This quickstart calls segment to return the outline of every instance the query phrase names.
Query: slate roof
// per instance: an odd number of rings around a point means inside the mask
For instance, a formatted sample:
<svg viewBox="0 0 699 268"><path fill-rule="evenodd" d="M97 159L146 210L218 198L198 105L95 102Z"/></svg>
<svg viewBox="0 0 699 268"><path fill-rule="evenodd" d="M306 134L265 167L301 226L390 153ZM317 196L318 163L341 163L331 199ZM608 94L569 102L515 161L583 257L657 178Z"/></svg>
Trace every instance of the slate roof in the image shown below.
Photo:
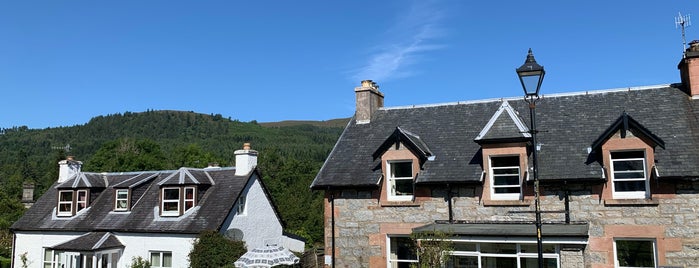
<svg viewBox="0 0 699 268"><path fill-rule="evenodd" d="M670 85L656 86L545 96L537 102L536 110L539 150L539 177L542 182L567 181L602 181L603 176L601 156L591 152L592 144L625 113L654 135L663 141L665 148L656 147L656 166L661 179L675 178L686 179L699 179L699 100L692 100L686 93ZM455 103L378 109L367 124L356 124L354 118L346 128L311 185L313 189L352 187L378 187L381 177L380 159L374 159L372 155L397 127L408 130L418 136L429 147L433 157L424 163L415 183L479 183L483 170L481 145L474 141L506 100L528 127L530 123L528 104L520 98Z"/></svg>
<svg viewBox="0 0 699 268"><path fill-rule="evenodd" d="M71 185L76 185L76 189L81 188L83 184L73 184L70 180L50 187L22 217L12 225L11 230L36 231L132 232L179 233L198 233L204 230L218 230L234 207L237 199L247 183L254 177L260 178L257 170L246 176L235 176L235 168L222 168L204 169L185 168L177 170L116 173L95 173L83 172L78 177L85 177L91 184L101 180L102 184L95 183L90 189L90 206L71 217L56 217L57 191ZM160 185L175 185L177 181L184 185L199 185L197 206L178 217L161 217L158 210ZM127 212L114 212L115 192L117 188L132 188L131 210Z"/></svg>
<svg viewBox="0 0 699 268"><path fill-rule="evenodd" d="M57 250L84 251L95 251L108 249L115 248L123 248L124 246L112 233L108 232L90 232L92 233L87 233L74 239L68 241L51 247L50 248Z"/></svg>

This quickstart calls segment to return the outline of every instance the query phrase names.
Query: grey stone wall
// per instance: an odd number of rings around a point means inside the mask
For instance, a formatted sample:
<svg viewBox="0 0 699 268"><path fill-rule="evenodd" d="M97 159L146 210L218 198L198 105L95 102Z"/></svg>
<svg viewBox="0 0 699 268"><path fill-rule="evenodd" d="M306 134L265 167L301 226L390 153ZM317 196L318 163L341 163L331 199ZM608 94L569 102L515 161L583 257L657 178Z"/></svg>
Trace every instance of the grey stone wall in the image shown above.
<svg viewBox="0 0 699 268"><path fill-rule="evenodd" d="M674 198L664 199L655 198L650 204L637 204L609 206L601 199L598 185L570 185L565 187L542 185L541 207L543 211L564 210L564 192L569 191L570 220L577 222L588 222L590 226L590 239L605 236L605 225L661 225L665 227L664 237L681 241L681 250L667 252L664 257L666 261L660 265L691 267L699 267L699 218L697 212L699 208L699 182L678 182L676 187ZM447 189L441 188L431 190L431 197L416 206L380 206L377 192L345 190L335 200L336 220L336 267L369 267L370 259L386 255L385 249L370 240L381 236L381 223L429 224L437 220L448 220ZM530 206L485 206L481 201L476 187L452 188L454 219L470 221L534 221L534 213L511 213L515 211L534 211L533 201ZM561 267L590 267L594 265L613 263L608 252L595 252L588 246L575 251L570 248L561 251ZM543 222L563 222L565 217L564 213L546 213L542 215ZM330 254L330 220L326 218L326 254Z"/></svg>

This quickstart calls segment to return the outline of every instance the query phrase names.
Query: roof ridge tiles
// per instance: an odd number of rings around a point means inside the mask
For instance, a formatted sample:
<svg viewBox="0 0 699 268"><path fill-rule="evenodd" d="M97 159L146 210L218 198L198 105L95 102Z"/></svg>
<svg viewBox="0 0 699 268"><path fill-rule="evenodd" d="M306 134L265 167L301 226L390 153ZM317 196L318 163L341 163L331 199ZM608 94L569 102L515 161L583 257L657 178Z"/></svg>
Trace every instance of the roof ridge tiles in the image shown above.
<svg viewBox="0 0 699 268"><path fill-rule="evenodd" d="M630 87L617 88L593 90L558 93L547 94L541 95L541 98L548 98L565 97L582 95L601 94L618 92L647 90L671 87L672 84L659 84L657 85L653 85ZM517 97L510 97L494 98L473 100L450 102L427 104L409 105L386 107L379 108L379 110L397 110L401 109L424 108L445 106L462 105L468 104L487 103L512 100L519 100L524 97L519 96Z"/></svg>

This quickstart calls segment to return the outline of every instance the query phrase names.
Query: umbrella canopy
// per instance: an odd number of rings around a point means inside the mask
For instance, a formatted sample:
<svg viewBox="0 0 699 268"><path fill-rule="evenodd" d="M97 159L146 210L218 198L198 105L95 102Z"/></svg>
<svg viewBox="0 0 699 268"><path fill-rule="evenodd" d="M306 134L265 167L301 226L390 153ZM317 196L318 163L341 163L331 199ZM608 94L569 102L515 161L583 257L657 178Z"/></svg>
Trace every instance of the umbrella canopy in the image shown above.
<svg viewBox="0 0 699 268"><path fill-rule="evenodd" d="M253 249L247 252L236 261L234 263L235 267L242 268L254 268L271 267L279 265L291 265L299 263L299 258L287 249L283 247L275 245L266 245L268 246Z"/></svg>

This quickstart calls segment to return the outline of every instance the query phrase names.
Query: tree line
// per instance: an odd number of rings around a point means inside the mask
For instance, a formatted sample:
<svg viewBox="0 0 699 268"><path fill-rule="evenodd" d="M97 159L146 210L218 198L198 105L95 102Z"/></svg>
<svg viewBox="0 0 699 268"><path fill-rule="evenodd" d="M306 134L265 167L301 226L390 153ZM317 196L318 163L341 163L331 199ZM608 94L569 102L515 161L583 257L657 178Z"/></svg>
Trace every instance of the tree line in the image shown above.
<svg viewBox="0 0 699 268"><path fill-rule="evenodd" d="M223 117L219 114L204 114L176 111L149 111L139 113L130 112L94 117L85 125L40 129L30 129L24 126L0 129L0 256L9 256L11 241L8 231L9 226L21 216L24 209L21 203L22 185L27 182L35 184L35 199L54 184L58 176L58 162L70 155L83 162L83 170L91 172L107 172L176 169L182 167L204 168L213 162L225 167L234 165L234 151L242 148L243 143L248 142L259 152L258 167L286 226L286 231L306 238L309 245L323 243L323 220L322 193L311 191L309 185L340 135L348 119L343 119L321 122L298 122L294 124L262 124L255 122L242 122Z"/></svg>

